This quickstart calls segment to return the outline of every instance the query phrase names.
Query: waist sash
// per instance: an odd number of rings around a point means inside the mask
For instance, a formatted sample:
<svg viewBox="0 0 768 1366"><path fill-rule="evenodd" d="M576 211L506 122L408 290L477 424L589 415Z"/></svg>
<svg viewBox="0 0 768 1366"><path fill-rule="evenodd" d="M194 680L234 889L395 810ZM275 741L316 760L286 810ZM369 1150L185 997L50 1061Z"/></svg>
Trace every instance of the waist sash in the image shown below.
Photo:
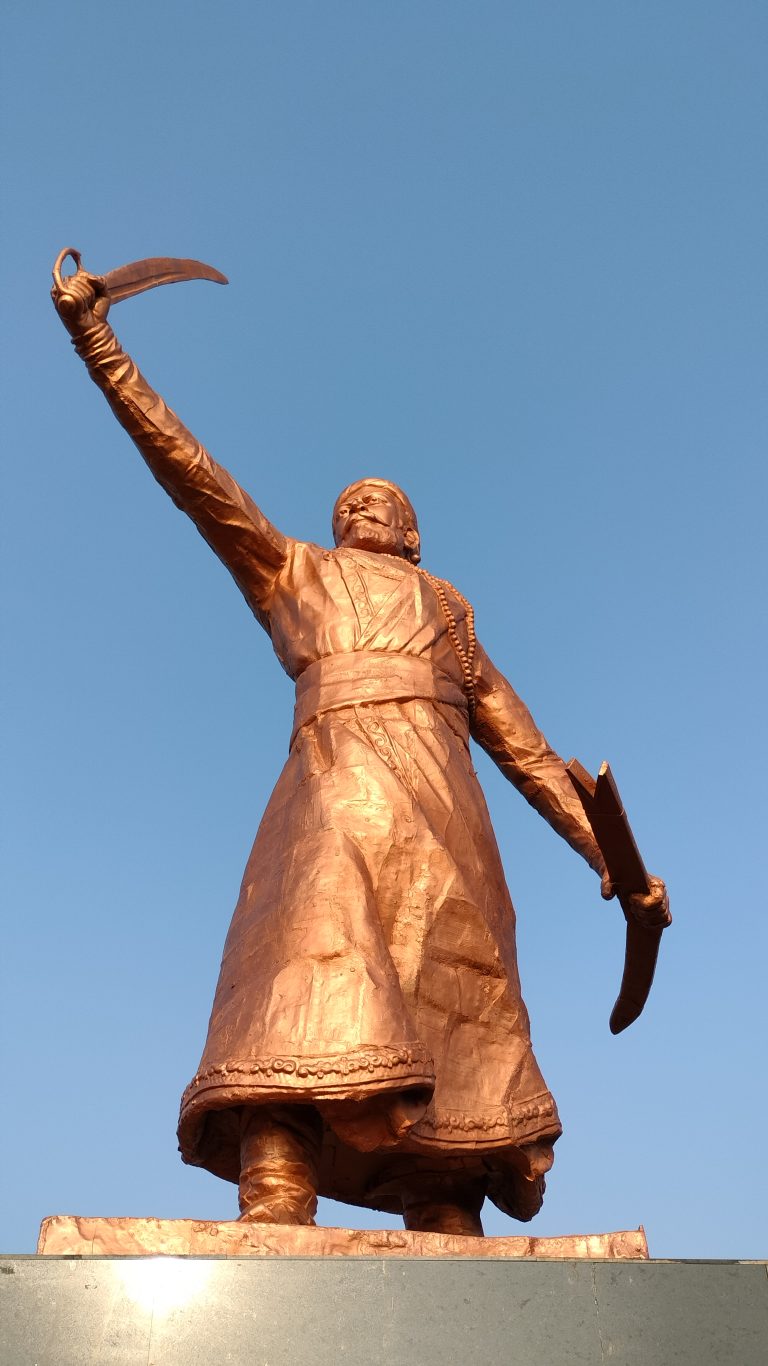
<svg viewBox="0 0 768 1366"><path fill-rule="evenodd" d="M300 729L323 713L351 706L383 702L414 700L418 699L455 706L467 713L467 700L462 688L442 671L435 669L430 662L420 657L373 651L358 651L332 655L318 660L306 668L296 682L296 700L291 746Z"/></svg>

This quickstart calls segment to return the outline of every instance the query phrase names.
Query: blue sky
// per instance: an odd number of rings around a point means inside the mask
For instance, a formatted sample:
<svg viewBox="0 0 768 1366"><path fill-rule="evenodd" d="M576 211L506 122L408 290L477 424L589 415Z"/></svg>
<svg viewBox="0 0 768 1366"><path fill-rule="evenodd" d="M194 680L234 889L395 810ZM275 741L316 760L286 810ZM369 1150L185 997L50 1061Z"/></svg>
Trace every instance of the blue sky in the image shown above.
<svg viewBox="0 0 768 1366"><path fill-rule="evenodd" d="M420 513L425 567L452 580L475 604L479 635L559 751L593 768L610 759L648 866L669 881L674 917L646 1014L617 1040L606 1026L622 970L623 922L590 873L479 754L477 758L519 918L520 965L537 1054L565 1121L538 1234L645 1226L657 1257L757 1257L765 1254L765 735L766 283L766 6L746 0L546 2L147 3L7 4L3 28L6 490L5 559L5 977L2 1249L30 1251L40 1219L51 1212L233 1218L235 1188L180 1163L174 1138L178 1099L199 1059L226 928L251 840L287 750L293 691L223 568L156 485L72 352L47 298L53 259L70 242L97 272L151 254L197 255L228 273L230 286L180 285L121 304L111 321L149 379L283 530L327 544L332 501L349 479L374 472L402 482ZM373 1224L370 1214L324 1205L322 1223ZM491 1211L487 1233L519 1228Z"/></svg>

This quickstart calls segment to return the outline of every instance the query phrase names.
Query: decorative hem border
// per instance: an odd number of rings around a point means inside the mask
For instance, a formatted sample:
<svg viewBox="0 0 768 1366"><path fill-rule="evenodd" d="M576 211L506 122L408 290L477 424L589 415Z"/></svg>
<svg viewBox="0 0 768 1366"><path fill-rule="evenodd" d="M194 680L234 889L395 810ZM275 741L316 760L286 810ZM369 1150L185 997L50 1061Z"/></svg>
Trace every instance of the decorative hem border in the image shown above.
<svg viewBox="0 0 768 1366"><path fill-rule="evenodd" d="M537 1139L545 1135L559 1136L561 1129L557 1108L552 1097L547 1093L540 1099L515 1107L500 1107L477 1114L453 1110L431 1110L413 1127L408 1136L408 1143L431 1146L436 1143L463 1146L503 1147Z"/></svg>
<svg viewBox="0 0 768 1366"><path fill-rule="evenodd" d="M385 1047L332 1056L274 1056L234 1061L208 1068L196 1075L182 1096L181 1107L182 1114L193 1099L210 1090L245 1088L326 1091L355 1089L372 1083L389 1085L402 1084L434 1086L434 1072L432 1060L424 1049Z"/></svg>

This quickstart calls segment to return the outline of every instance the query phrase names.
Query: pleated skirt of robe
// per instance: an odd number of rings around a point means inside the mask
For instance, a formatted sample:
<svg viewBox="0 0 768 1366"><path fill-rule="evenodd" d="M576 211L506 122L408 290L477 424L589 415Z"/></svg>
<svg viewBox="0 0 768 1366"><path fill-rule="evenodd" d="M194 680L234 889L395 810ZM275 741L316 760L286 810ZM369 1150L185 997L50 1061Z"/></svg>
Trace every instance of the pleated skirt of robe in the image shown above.
<svg viewBox="0 0 768 1366"><path fill-rule="evenodd" d="M515 919L487 809L469 754L466 714L447 704L414 700L351 706L319 716L299 731L259 828L228 935L202 1061L182 1100L178 1135L183 1159L236 1183L239 1175L239 1111L242 1106L295 1103L317 1105L326 1121L321 1193L361 1205L395 1209L386 1184L400 1157L411 1154L430 1164L462 1165L491 1173L491 1197L507 1212L518 1213L516 1193L526 1145L543 1144L540 1170L551 1163L551 1145L560 1133L559 1116L531 1050L528 1015L521 996L515 949ZM370 1123L354 1123L374 1107L382 1118L373 1152Z"/></svg>

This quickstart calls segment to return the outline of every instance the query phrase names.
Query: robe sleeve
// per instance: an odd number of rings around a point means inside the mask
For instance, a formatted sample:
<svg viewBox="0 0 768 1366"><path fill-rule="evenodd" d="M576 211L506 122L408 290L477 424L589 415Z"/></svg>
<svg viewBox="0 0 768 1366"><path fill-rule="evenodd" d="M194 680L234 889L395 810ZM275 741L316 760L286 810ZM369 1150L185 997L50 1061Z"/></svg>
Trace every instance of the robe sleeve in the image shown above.
<svg viewBox="0 0 768 1366"><path fill-rule="evenodd" d="M91 377L105 395L109 405L138 448L156 479L179 507L191 518L202 535L231 573L258 619L267 627L270 601L276 580L289 555L292 542L269 522L253 501L224 468L217 464L144 378L130 357L124 352L108 323L102 321L74 340L73 345L86 364Z"/></svg>
<svg viewBox="0 0 768 1366"><path fill-rule="evenodd" d="M475 692L476 708L471 734L522 795L573 848L584 857L591 867L601 876L605 870L604 862L580 802L572 786L563 761L551 747L535 723L529 710L478 644L475 661Z"/></svg>

